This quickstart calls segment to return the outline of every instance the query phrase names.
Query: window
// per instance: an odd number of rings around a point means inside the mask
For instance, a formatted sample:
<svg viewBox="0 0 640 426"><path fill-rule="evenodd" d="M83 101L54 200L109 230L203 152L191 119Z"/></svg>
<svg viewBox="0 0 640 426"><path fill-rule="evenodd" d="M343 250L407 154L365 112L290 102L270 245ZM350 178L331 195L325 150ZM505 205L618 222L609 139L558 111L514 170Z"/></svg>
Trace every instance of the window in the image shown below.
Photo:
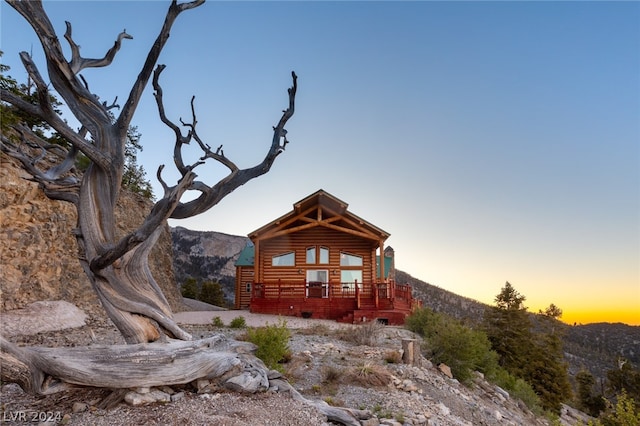
<svg viewBox="0 0 640 426"><path fill-rule="evenodd" d="M329 262L329 249L325 247L320 247L319 251L320 251L319 259L319 263L322 264L328 264Z"/></svg>
<svg viewBox="0 0 640 426"><path fill-rule="evenodd" d="M272 257L272 266L294 266L295 264L295 256L294 252L290 252L278 255Z"/></svg>
<svg viewBox="0 0 640 426"><path fill-rule="evenodd" d="M363 260L361 256L354 255L343 252L341 252L340 255L340 266L363 266Z"/></svg>
<svg viewBox="0 0 640 426"><path fill-rule="evenodd" d="M251 292L251 283L246 283L246 292L249 293Z"/></svg>
<svg viewBox="0 0 640 426"><path fill-rule="evenodd" d="M341 273L341 282L344 283L353 283L357 281L358 283L362 283L362 274L363 276L362 270L342 270Z"/></svg>
<svg viewBox="0 0 640 426"><path fill-rule="evenodd" d="M326 247L319 247L319 250L314 246L306 248L306 264L317 264L315 263L323 264L329 264L329 249Z"/></svg>
<svg viewBox="0 0 640 426"><path fill-rule="evenodd" d="M316 247L314 246L312 247L308 247L306 250L306 263L309 264L315 264L316 262Z"/></svg>

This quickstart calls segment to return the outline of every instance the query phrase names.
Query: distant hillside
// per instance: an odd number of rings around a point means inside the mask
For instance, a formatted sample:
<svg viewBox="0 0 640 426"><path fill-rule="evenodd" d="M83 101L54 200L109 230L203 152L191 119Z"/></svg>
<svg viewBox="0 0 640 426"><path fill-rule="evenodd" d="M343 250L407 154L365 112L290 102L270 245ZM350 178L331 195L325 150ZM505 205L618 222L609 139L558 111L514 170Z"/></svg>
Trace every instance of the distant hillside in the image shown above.
<svg viewBox="0 0 640 426"><path fill-rule="evenodd" d="M239 254L251 242L247 237L237 236L216 232L195 231L180 227L171 228L171 233L174 256L174 270L177 286L181 287L185 280L191 277L196 279L199 284L209 281L218 282L222 285L226 301L229 305L233 305L235 296L235 262Z"/></svg>
<svg viewBox="0 0 640 426"><path fill-rule="evenodd" d="M475 300L464 297L418 279L405 272L400 270L396 270L396 282L410 284L414 292L414 297L423 301L423 306L428 307L437 312L443 313L460 320L464 322L477 322L482 320L487 305L486 305Z"/></svg>

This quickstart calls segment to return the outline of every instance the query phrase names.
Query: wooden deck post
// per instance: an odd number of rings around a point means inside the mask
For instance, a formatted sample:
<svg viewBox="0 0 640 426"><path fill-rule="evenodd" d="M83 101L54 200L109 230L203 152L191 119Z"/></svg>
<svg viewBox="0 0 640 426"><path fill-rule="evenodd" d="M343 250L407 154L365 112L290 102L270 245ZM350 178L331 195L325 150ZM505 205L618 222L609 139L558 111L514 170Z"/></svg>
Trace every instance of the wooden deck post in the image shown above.
<svg viewBox="0 0 640 426"><path fill-rule="evenodd" d="M374 294L374 300L376 309L380 308L379 307L379 283L375 282L371 284L372 286L372 290Z"/></svg>
<svg viewBox="0 0 640 426"><path fill-rule="evenodd" d="M379 243L380 257L380 277L381 281L385 281L385 269L384 248L384 241L380 239Z"/></svg>
<svg viewBox="0 0 640 426"><path fill-rule="evenodd" d="M359 287L357 279L355 281L355 288L356 304L356 308L359 309L360 309L360 294Z"/></svg>

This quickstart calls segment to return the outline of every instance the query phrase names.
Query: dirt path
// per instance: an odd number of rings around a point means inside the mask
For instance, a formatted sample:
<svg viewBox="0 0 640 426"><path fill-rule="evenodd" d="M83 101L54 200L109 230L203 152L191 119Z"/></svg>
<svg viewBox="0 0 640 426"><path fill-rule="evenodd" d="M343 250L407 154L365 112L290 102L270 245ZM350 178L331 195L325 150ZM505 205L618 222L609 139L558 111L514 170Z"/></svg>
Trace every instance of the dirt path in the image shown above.
<svg viewBox="0 0 640 426"><path fill-rule="evenodd" d="M211 324L214 317L219 317L225 325L229 325L234 318L240 317L244 318L247 326L256 327L263 326L267 324L277 324L280 319L284 320L289 328L296 329L308 328L319 325L323 325L331 329L345 328L349 324L340 323L331 320L311 319L307 319L296 317L282 316L251 313L245 310L226 310L224 311L193 311L179 312L174 314L174 319L180 324L198 325Z"/></svg>

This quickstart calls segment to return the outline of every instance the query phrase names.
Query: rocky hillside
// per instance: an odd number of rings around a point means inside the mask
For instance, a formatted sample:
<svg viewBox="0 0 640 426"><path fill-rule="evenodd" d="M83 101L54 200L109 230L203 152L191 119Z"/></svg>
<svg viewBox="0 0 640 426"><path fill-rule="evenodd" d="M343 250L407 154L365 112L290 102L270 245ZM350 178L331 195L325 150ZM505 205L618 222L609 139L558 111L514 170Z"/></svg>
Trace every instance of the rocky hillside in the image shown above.
<svg viewBox="0 0 640 426"><path fill-rule="evenodd" d="M5 156L0 156L0 263L2 270L0 277L0 311L21 308L32 302L47 300L65 300L98 315L105 315L77 259L76 241L71 232L77 221L74 207L67 202L49 200L34 182L27 180L29 176ZM176 311L182 310L182 300L176 288L172 267L173 254L170 241L169 226L164 231L151 255L150 264L153 274L172 307ZM146 212L151 208L151 203L142 197L129 193L122 193L118 201L116 216L119 232L123 235L142 222Z"/></svg>
<svg viewBox="0 0 640 426"><path fill-rule="evenodd" d="M410 284L413 289L415 297L423 301L423 306L428 307L437 312L443 313L466 322L470 321L474 322L482 320L487 305L481 303L475 300L464 297L418 279L405 272L400 270L396 270L396 282Z"/></svg>
<svg viewBox="0 0 640 426"><path fill-rule="evenodd" d="M228 306L233 305L235 296L235 263L240 253L251 241L246 237L235 236L217 232L210 232L194 231L181 227L170 228L174 254L173 265L177 284L179 288L188 278L195 278L198 283L208 282L219 282L222 286Z"/></svg>
<svg viewBox="0 0 640 426"><path fill-rule="evenodd" d="M618 357L623 357L631 362L636 368L640 368L640 327L623 324L599 323L572 326L562 323L557 324L563 329L564 335L565 357L572 377L583 368L589 370L597 380L606 378L606 372L616 367ZM416 297L422 300L424 305L434 310L448 315L470 324L478 323L482 318L488 306L474 300L466 298L420 280L402 271L396 271L396 278L398 282L404 282L412 285ZM533 314L531 319L536 321Z"/></svg>
<svg viewBox="0 0 640 426"><path fill-rule="evenodd" d="M503 426L537 425L542 426L553 424L576 425L579 420L585 425L588 420L582 413L564 406L559 424L536 416L520 401L504 390L489 383L479 374L466 386L451 378L449 368L443 365L437 366L418 355L414 364L402 363L400 351L404 339L421 339L402 327L385 326L375 323L359 326L334 323L327 324L321 320L305 320L304 325L295 320L288 324L291 334L288 344L291 356L281 366L288 381L306 401L321 401L350 410L360 420L347 423L353 426L453 425L460 426L480 425ZM16 384L3 385L0 394L0 417L5 410L4 424L21 425L25 423L11 413L49 412L68 425L124 425L159 424L248 426L261 425L298 426L328 426L332 424L314 407L291 395L278 384L265 393L249 394L221 391L215 381L201 380L189 384L147 389L147 401L156 398L159 402L134 407L134 398L125 398L130 404L121 403L108 410L99 404L111 391L104 389L83 389L40 397L24 394ZM89 345L94 339L104 344L120 343L122 339L112 326L92 324L77 328L16 338L19 344L52 346ZM215 327L209 320L207 325L186 325L185 329L195 336L205 337L220 334L236 339L243 338L247 331L225 327ZM226 325L236 316L246 316L252 326L265 325L248 314L235 311L227 311L222 314ZM275 322L276 316L265 320Z"/></svg>

